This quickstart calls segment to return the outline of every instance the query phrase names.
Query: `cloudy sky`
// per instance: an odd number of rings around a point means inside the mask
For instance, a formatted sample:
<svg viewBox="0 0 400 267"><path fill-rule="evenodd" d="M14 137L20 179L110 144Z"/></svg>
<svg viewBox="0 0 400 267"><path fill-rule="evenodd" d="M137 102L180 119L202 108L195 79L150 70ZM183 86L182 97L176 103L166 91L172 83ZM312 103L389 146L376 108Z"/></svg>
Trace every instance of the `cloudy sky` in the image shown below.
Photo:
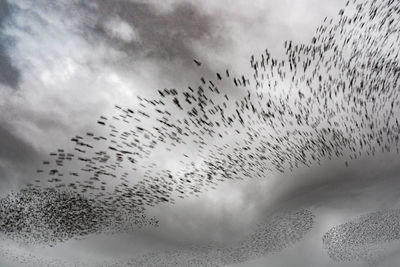
<svg viewBox="0 0 400 267"><path fill-rule="evenodd" d="M3 197L13 190L18 191L35 178L37 166L56 148L71 148L70 137L76 134L96 130L96 120L100 115L112 116L115 104L125 107L137 106L137 96L155 97L159 88L184 88L205 76L229 69L236 74L250 74L249 61L252 54L262 54L267 47L277 58L284 55L283 41L292 40L296 43L309 43L315 32L326 16L334 18L347 1L343 0L281 0L228 1L156 0L141 1L131 0L95 0L91 1L69 0L0 0L0 193ZM339 262L332 259L323 245L322 236L332 228L374 212L399 208L399 156L393 152L355 159L347 169L340 159L322 161L309 167L283 173L270 172L266 177L220 184L215 190L202 193L198 198L193 197L177 201L174 205L164 204L149 209L148 213L160 219L160 227L153 229L142 229L128 235L103 235L89 236L83 240L72 240L49 247L16 244L6 238L1 241L0 248L19 257L33 255L38 259L72 262L77 259L87 263L127 259L159 249L174 249L190 244L216 243L231 247L250 234L255 225L266 221L275 213L307 209L314 214L314 225L301 239L279 252L254 258L231 266L364 266L395 266L400 260L399 256L400 243L379 244L370 248L372 256L348 262ZM19 266L3 253L0 266ZM197 68L192 59L200 60L203 67Z"/></svg>

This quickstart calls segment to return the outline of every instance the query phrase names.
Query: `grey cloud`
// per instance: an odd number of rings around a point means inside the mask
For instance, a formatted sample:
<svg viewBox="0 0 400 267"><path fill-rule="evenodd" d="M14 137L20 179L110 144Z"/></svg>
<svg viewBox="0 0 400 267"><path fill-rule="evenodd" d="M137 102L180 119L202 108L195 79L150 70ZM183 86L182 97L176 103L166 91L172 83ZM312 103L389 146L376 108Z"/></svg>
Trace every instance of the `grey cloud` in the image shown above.
<svg viewBox="0 0 400 267"><path fill-rule="evenodd" d="M0 3L0 83L1 83L15 89L17 88L21 78L21 74L18 68L12 63L12 59L7 53L7 47L12 45L12 40L7 36L3 32L3 28L5 23L7 23L7 20L10 16L12 11L12 7L6 0L2 0Z"/></svg>
<svg viewBox="0 0 400 267"><path fill-rule="evenodd" d="M191 4L186 2L182 2L173 6L172 10L164 11L158 10L153 4L133 1L93 1L96 5L85 3L87 10L95 16L95 20L92 25L85 25L97 35L98 40L106 40L115 47L129 54L133 54L139 57L146 57L172 61L177 59L187 63L192 62L192 59L196 57L196 53L192 48L192 41L200 40L208 36L212 36L217 26L216 19L210 15L204 14L196 7ZM106 21L115 18L119 18L130 25L138 34L140 41L126 43L108 34L105 25Z"/></svg>
<svg viewBox="0 0 400 267"><path fill-rule="evenodd" d="M0 83L7 85L14 89L18 88L18 85L20 80L20 76L21 76L20 72L16 67L12 65L11 58L6 54L7 52L5 46L2 44L0 44Z"/></svg>

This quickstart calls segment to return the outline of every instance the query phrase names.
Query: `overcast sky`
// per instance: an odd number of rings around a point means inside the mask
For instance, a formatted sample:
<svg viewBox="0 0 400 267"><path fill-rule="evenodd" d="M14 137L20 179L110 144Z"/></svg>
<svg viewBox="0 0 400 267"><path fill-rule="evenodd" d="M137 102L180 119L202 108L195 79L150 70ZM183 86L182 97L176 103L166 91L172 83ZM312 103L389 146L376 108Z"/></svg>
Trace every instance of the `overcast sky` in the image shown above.
<svg viewBox="0 0 400 267"><path fill-rule="evenodd" d="M70 147L70 136L96 129L96 119L101 115L112 115L115 104L127 107L136 105L138 95L152 97L162 88L184 89L203 75L213 75L228 68L236 74L250 74L249 61L252 54L261 54L267 48L278 57L284 54L283 42L288 39L298 43L309 43L316 29L326 17L334 17L345 4L346 0L253 0L218 1L172 0L126 1L32 0L0 0L0 193L2 197L12 190L19 190L34 178L37 167L53 149ZM175 248L187 243L216 243L231 247L250 234L255 225L267 221L274 213L307 209L314 214L314 225L301 239L280 252L252 259L233 266L368 266L372 261L379 266L395 266L400 260L400 245L395 242L389 244L384 253L378 248L371 248L373 259L367 264L367 259L342 263L332 260L323 246L322 236L332 228L372 212L399 208L399 156L393 152L355 159L347 169L341 160L324 161L320 164L282 174L272 172L266 177L220 184L216 190L203 193L200 197L180 200L173 205L163 204L149 209L148 213L160 219L160 228L144 229L130 235L108 235L90 236L84 240L71 240L52 247L19 246L7 240L2 242L0 247L22 257L30 253L40 259L53 258L68 262L78 259L88 263L98 260L128 259L150 251ZM4 257L0 262L0 266L17 266L10 258ZM202 62L202 68L197 68L193 62L194 57Z"/></svg>

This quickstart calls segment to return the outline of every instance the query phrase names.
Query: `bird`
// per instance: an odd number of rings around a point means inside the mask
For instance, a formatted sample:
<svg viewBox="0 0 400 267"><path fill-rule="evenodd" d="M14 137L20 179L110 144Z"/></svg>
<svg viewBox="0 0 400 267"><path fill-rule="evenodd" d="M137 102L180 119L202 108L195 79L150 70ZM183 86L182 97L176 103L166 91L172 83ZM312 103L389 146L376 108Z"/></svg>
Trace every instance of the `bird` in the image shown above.
<svg viewBox="0 0 400 267"><path fill-rule="evenodd" d="M93 119L92 129L88 132L80 132L70 138L72 149L55 148L36 170L34 184L0 199L1 218L14 218L1 223L0 232L12 237L36 242L53 243L111 230L116 231L129 227L157 227L158 219L145 216L148 208L163 204L173 205L178 201L215 189L220 183L266 176L271 173L285 173L303 167L310 167L325 160L342 159L345 167L351 166L352 161L363 155L374 155L378 152L398 151L400 102L397 91L399 66L398 61L399 49L396 43L399 25L391 8L400 8L396 1L383 0L384 4L376 1L355 2L342 10L334 20L327 20L320 25L311 40L301 44L288 40L284 44L285 58L280 59L267 49L251 57L249 67L252 74L248 76L224 68L209 77L200 72L197 81L185 88L160 88L154 97L137 96L138 105L126 106L116 103L112 112ZM70 217L69 223L62 221L51 224L42 224L43 220L51 220L51 212L40 211L25 218L17 215L20 208L35 205L46 208L42 203L46 203L50 209L58 209ZM175 162L175 167L154 159L158 153ZM68 204L80 211L76 216L67 210ZM29 222L36 220L38 229L32 230ZM95 221L84 222L83 216L91 216ZM352 4L361 12L352 13ZM193 59L198 67L203 63ZM12 199L19 199L18 205ZM22 231L15 231L22 225ZM41 225L48 225L46 230Z"/></svg>
<svg viewBox="0 0 400 267"><path fill-rule="evenodd" d="M196 63L197 66L201 66L203 64L201 62L195 59L192 60Z"/></svg>

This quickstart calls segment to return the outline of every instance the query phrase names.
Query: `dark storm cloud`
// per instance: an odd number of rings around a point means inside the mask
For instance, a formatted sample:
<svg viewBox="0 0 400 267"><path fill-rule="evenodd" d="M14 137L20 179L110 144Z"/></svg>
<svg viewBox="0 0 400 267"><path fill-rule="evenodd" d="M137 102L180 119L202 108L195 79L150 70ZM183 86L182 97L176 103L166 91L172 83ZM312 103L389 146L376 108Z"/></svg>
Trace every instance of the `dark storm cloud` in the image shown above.
<svg viewBox="0 0 400 267"><path fill-rule="evenodd" d="M308 168L301 168L296 172L278 176L275 181L264 186L259 184L249 183L247 188L245 189L247 202L266 203L257 199L265 199L265 191L269 188L274 188L269 194L268 209L274 209L300 207L306 206L323 207L332 203L337 203L334 205L341 205L345 208L349 208L353 205L359 205L359 210L368 209L390 208L395 202L399 192L400 186L397 182L400 169L398 165L398 161L399 157L395 153L378 154L373 157L366 156L349 162L349 166L346 167L343 159L335 158L329 161L322 162L321 165L314 164ZM348 200L353 200L356 198L362 201L353 202Z"/></svg>
<svg viewBox="0 0 400 267"><path fill-rule="evenodd" d="M25 164L30 161L38 155L37 151L35 150L33 146L20 138L7 127L7 125L2 124L0 127L0 137L1 143L0 156L0 160L5 160L19 164Z"/></svg>
<svg viewBox="0 0 400 267"><path fill-rule="evenodd" d="M5 23L7 23L7 19L11 16L12 9L11 5L7 1L3 0L0 3L0 83L7 85L15 89L18 87L19 82L21 74L19 70L13 65L11 57L7 53L7 47L12 45L12 41L3 32L3 28Z"/></svg>
<svg viewBox="0 0 400 267"><path fill-rule="evenodd" d="M31 179L33 166L36 163L42 158L42 155L29 143L18 136L9 125L3 122L0 126L0 141L1 139L0 148L0 189L6 188L11 185L19 187L22 182ZM1 189L0 193L2 193Z"/></svg>
<svg viewBox="0 0 400 267"><path fill-rule="evenodd" d="M165 60L172 60L179 59L186 63L191 62L196 56L192 42L214 35L217 26L215 18L209 15L202 13L199 8L184 2L174 5L171 10L167 10L163 11L156 9L154 5L150 3L123 1L104 1L100 0L89 3L85 3L85 7L90 13L95 14L95 20L93 25L86 25L102 40L106 40L115 47L129 54L140 55L143 57L155 58ZM134 40L119 38L115 35L111 34L107 28L107 23L111 22L116 19L124 23L127 31L131 31L135 35Z"/></svg>

